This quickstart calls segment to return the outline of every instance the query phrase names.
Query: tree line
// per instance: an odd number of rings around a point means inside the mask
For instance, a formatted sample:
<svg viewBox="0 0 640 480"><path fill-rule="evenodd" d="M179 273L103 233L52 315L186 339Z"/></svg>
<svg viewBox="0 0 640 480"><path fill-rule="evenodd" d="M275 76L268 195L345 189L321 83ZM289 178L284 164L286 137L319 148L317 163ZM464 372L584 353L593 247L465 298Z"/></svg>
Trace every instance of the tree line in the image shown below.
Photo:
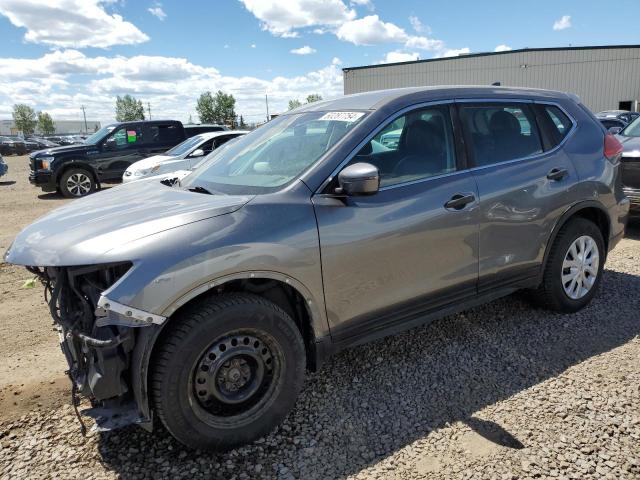
<svg viewBox="0 0 640 480"><path fill-rule="evenodd" d="M247 126L242 115L238 116L235 110L236 101L233 95L218 90L214 95L209 90L201 94L197 101L195 109L201 123L210 123L226 125L231 127L246 128ZM13 108L13 117L16 128L25 135L29 135L37 131L41 134L48 135L55 133L55 123L47 112L37 111L25 104L16 104ZM119 122L145 120L145 110L142 101L130 95L116 96L115 120ZM315 93L306 96L306 104L322 100L321 95ZM293 99L288 102L289 111L304 104L297 99Z"/></svg>
<svg viewBox="0 0 640 480"><path fill-rule="evenodd" d="M25 135L33 134L37 131L43 135L50 135L55 133L55 124L49 113L41 111L36 112L33 108L25 104L14 104L12 115L17 130L21 131Z"/></svg>

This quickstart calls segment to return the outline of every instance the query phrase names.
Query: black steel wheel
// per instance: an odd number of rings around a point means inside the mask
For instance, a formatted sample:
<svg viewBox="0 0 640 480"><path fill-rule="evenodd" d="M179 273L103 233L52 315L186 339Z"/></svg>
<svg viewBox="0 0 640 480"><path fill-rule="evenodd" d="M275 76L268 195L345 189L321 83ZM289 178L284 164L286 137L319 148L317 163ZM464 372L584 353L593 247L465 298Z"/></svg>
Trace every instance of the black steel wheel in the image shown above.
<svg viewBox="0 0 640 480"><path fill-rule="evenodd" d="M288 314L274 304L256 295L244 294L231 294L210 298L190 307L168 326L153 360L152 383L154 406L162 422L172 435L187 446L207 450L223 450L252 441L267 433L282 421L294 403L303 381L305 365L305 351L300 332Z"/></svg>

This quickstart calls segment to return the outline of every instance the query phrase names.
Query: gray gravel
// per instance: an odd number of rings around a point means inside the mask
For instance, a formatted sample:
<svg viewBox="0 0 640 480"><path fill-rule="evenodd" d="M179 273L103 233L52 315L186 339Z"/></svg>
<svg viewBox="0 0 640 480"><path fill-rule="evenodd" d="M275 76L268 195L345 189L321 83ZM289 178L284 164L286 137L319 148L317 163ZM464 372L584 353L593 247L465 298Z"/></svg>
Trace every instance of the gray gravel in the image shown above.
<svg viewBox="0 0 640 480"><path fill-rule="evenodd" d="M82 438L70 407L28 415L12 423L0 422L0 478L223 478L229 480L255 478L355 478L359 479L462 478L512 479L521 478L640 478L640 237L638 227L609 257L602 289L590 308L573 315L563 316L532 308L519 294L409 332L344 352L328 362L320 372L309 376L295 410L276 431L252 445L221 455L187 451L162 430L152 434L133 428Z"/></svg>

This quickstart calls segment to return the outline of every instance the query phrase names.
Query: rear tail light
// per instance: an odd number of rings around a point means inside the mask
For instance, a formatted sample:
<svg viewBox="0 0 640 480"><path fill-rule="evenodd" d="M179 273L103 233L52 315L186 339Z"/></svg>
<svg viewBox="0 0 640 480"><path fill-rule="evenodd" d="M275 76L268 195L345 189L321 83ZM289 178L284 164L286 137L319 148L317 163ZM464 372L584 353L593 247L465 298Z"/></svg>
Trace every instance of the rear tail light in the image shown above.
<svg viewBox="0 0 640 480"><path fill-rule="evenodd" d="M611 133L607 133L604 138L604 156L610 160L614 160L622 154L623 150L623 146L621 142L613 135Z"/></svg>

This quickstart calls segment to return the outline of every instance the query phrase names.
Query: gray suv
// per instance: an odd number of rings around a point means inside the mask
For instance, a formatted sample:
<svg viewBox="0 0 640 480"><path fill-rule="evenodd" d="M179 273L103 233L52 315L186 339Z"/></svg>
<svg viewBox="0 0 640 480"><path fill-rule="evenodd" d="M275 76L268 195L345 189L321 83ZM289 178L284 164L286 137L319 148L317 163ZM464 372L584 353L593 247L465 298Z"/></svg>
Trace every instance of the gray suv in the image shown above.
<svg viewBox="0 0 640 480"><path fill-rule="evenodd" d="M184 178L151 178L105 191L61 207L22 230L4 257L7 262L24 265L41 278L70 369L73 390L92 399L91 415L107 428L135 422L150 430L156 416L181 443L199 449L224 449L249 442L271 431L293 407L307 369L318 369L328 356L344 348L395 333L524 289L531 289L542 306L559 312L574 313L587 305L596 293L607 254L623 236L629 205L620 185L620 144L574 96L550 91L487 87L441 87L377 91L306 105L283 115L223 148Z"/></svg>

